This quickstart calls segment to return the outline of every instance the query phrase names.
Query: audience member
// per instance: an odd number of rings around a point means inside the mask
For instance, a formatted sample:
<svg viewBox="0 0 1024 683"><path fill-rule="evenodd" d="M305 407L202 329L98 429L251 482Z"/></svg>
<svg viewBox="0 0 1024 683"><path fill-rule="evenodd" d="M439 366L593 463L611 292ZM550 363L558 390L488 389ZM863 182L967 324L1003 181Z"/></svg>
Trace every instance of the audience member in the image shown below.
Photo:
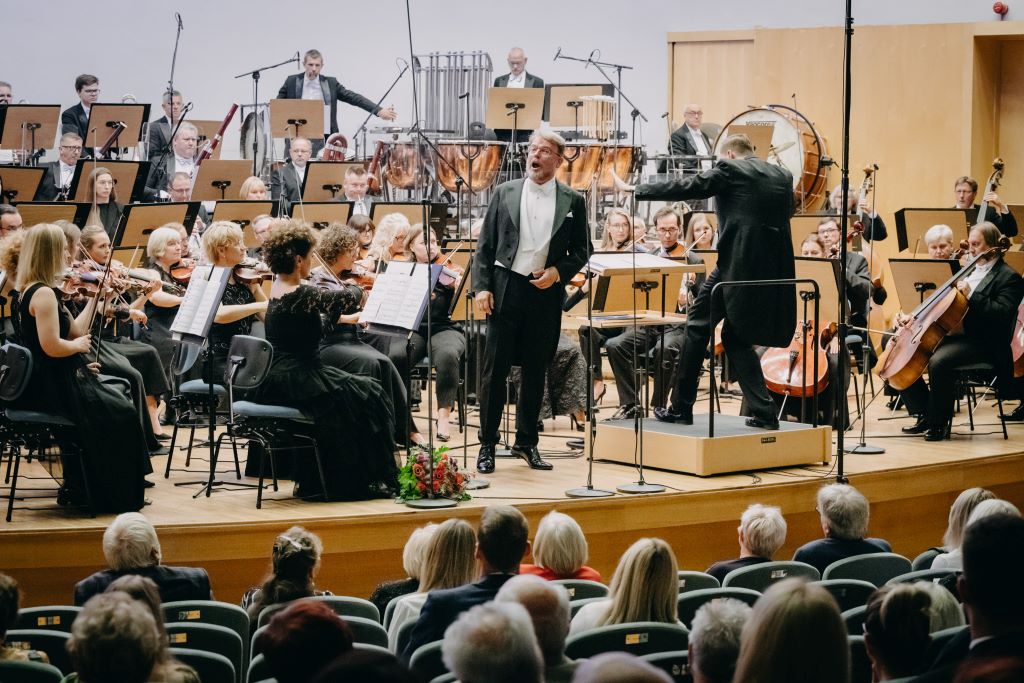
<svg viewBox="0 0 1024 683"><path fill-rule="evenodd" d="M965 625L966 621L961 605L954 594L941 584L930 581L919 581L914 583L928 592L931 600L930 615L930 633Z"/></svg>
<svg viewBox="0 0 1024 683"><path fill-rule="evenodd" d="M384 614L389 602L397 597L418 591L420 583L421 569L426 548L438 525L430 523L424 526L414 529L404 547L402 559L406 578L394 581L383 582L375 588L369 599L376 605L380 614Z"/></svg>
<svg viewBox="0 0 1024 683"><path fill-rule="evenodd" d="M1024 655L1004 656L980 659L975 661L967 662L958 672L955 683L1024 683Z"/></svg>
<svg viewBox="0 0 1024 683"><path fill-rule="evenodd" d="M582 661L571 682L576 683L670 683L672 680L667 673L640 659L630 654L622 652L608 652Z"/></svg>
<svg viewBox="0 0 1024 683"><path fill-rule="evenodd" d="M706 603L698 609L694 617L689 635L688 652L689 667L694 683L732 683L740 648L741 633L752 612L750 606L736 599L723 598Z"/></svg>
<svg viewBox="0 0 1024 683"><path fill-rule="evenodd" d="M486 508L481 517L477 530L476 558L480 566L480 580L475 583L452 589L436 591L429 594L407 644L400 657L407 662L415 650L424 644L442 639L446 630L461 613L476 605L490 601L505 582L517 573L521 560L529 548L527 520L519 510L511 506L493 505Z"/></svg>
<svg viewBox="0 0 1024 683"><path fill-rule="evenodd" d="M544 662L544 679L546 683L569 683L578 665L578 661L570 660L565 654L565 644L569 629L570 611L568 592L559 586L532 575L521 575L512 578L499 590L495 600L499 602L514 602L523 606L530 615L534 631Z"/></svg>
<svg viewBox="0 0 1024 683"><path fill-rule="evenodd" d="M124 593L146 607L154 618L158 634L159 649L153 669L148 679L149 683L200 683L200 679L196 671L191 667L171 657L168 648L168 636L165 626L158 587L151 579L137 575L126 575L117 579L108 586L104 593Z"/></svg>
<svg viewBox="0 0 1024 683"><path fill-rule="evenodd" d="M0 572L0 661L31 661L47 663L49 659L45 652L10 647L6 645L6 633L17 624L20 601L20 593L17 582L9 576Z"/></svg>
<svg viewBox="0 0 1024 683"><path fill-rule="evenodd" d="M103 537L103 554L110 568L96 573L77 583L74 589L74 605L82 605L93 596L103 592L115 579L127 574L135 574L152 579L160 590L161 603L184 600L208 600L213 598L207 571L199 568L169 566L161 564L162 556L161 547L154 527L142 514L135 512L119 514L105 531Z"/></svg>
<svg viewBox="0 0 1024 683"><path fill-rule="evenodd" d="M974 507L967 520L967 526L982 518L998 514L1008 514L1019 517L1020 513L1017 507L1005 500L991 498L980 502ZM962 571L962 546L955 546L946 553L938 556L933 561L931 569L945 569L957 571Z"/></svg>
<svg viewBox="0 0 1024 683"><path fill-rule="evenodd" d="M403 596L397 601L388 627L389 647L397 652L399 630L406 623L417 619L430 591L455 588L469 584L476 576L475 537L472 527L464 519L452 518L442 523L433 534L427 546L420 574L420 588L417 592Z"/></svg>
<svg viewBox="0 0 1024 683"><path fill-rule="evenodd" d="M865 615L864 635L865 647L872 664L873 681L878 682L908 677L920 673L930 641L931 602L930 593L920 584L897 584L884 586L875 591L869 598Z"/></svg>
<svg viewBox="0 0 1024 683"><path fill-rule="evenodd" d="M520 568L521 574L535 574L547 580L577 579L601 581L600 573L586 565L588 557L588 545L581 527L572 517L556 511L552 511L542 518L537 528L532 548L533 564L523 564Z"/></svg>
<svg viewBox="0 0 1024 683"><path fill-rule="evenodd" d="M507 602L491 602L469 608L446 630L442 646L442 654L445 665L461 683L539 683L543 680L543 662L529 615L523 605Z"/></svg>
<svg viewBox="0 0 1024 683"><path fill-rule="evenodd" d="M740 555L737 559L717 562L707 569L707 573L724 582L725 577L733 570L771 561L776 551L785 543L787 532L787 525L779 507L753 504L743 512L738 530L738 538Z"/></svg>
<svg viewBox="0 0 1024 683"><path fill-rule="evenodd" d="M331 595L329 591L320 591L315 587L314 578L319 567L322 550L322 543L319 537L299 526L293 526L276 538L272 550L272 572L266 577L262 586L252 588L243 596L242 607L246 609L255 628L260 613L266 606L292 601L300 598L321 595Z"/></svg>
<svg viewBox="0 0 1024 683"><path fill-rule="evenodd" d="M420 678L411 672L392 654L376 650L354 649L337 658L312 679L312 683L353 683L365 681L375 683L420 683Z"/></svg>
<svg viewBox="0 0 1024 683"><path fill-rule="evenodd" d="M797 579L786 579L771 586L754 605L751 616L742 630L740 650L734 680L743 683L846 683L849 679L849 654L846 629L835 601L827 590L818 585Z"/></svg>
<svg viewBox="0 0 1024 683"><path fill-rule="evenodd" d="M996 497L994 493L984 488L974 487L961 492L954 501L949 512L947 528L944 535L942 549L947 552L960 547L970 514L979 503Z"/></svg>
<svg viewBox="0 0 1024 683"><path fill-rule="evenodd" d="M124 593L104 593L90 598L74 621L66 648L71 658L79 683L143 683L150 680L149 676L158 660L161 646L155 618L145 606Z"/></svg>
<svg viewBox="0 0 1024 683"><path fill-rule="evenodd" d="M869 520L869 504L866 498L852 486L841 484L830 484L818 490L816 510L820 516L821 526L826 538L812 541L800 547L792 559L815 566L823 575L829 565L839 560L859 555L882 552L891 552L891 546L887 541L875 538L865 538Z"/></svg>
<svg viewBox="0 0 1024 683"><path fill-rule="evenodd" d="M1024 651L1024 583L1020 579L1020 567L1024 565L1024 518L1010 514L998 514L984 517L967 525L962 546L963 558L963 571L958 580L958 589L971 627L952 639L940 652L929 671L913 680L923 683L949 682L955 678L958 667L971 670L981 668L999 658L1018 656Z"/></svg>
<svg viewBox="0 0 1024 683"><path fill-rule="evenodd" d="M337 657L351 650L353 646L353 636L349 627L342 618L323 602L307 600L298 600L273 616L257 639L257 644L263 654L270 672L279 683L308 683L318 671L324 668Z"/></svg>
<svg viewBox="0 0 1024 683"><path fill-rule="evenodd" d="M575 634L600 626L645 621L668 623L677 623L678 579L677 561L671 548L665 541L655 538L642 538L637 541L623 554L613 575L608 598L584 605L576 614L570 625L570 633Z"/></svg>

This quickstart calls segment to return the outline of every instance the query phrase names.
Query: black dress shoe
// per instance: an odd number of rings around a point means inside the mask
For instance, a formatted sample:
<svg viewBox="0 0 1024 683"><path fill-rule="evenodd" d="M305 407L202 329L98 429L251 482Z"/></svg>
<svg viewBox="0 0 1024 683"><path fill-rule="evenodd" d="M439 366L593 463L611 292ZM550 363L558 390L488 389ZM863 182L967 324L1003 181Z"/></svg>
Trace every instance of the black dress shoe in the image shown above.
<svg viewBox="0 0 1024 683"><path fill-rule="evenodd" d="M143 479L143 487L149 489L147 488L151 488L155 487L155 483L149 480L145 479Z"/></svg>
<svg viewBox="0 0 1024 683"><path fill-rule="evenodd" d="M149 451L149 456L157 456L166 455L170 452L168 446L164 445L158 445L157 447Z"/></svg>
<svg viewBox="0 0 1024 683"><path fill-rule="evenodd" d="M164 433L159 434L155 435L155 438L160 441L169 441L173 438L170 434Z"/></svg>
<svg viewBox="0 0 1024 683"><path fill-rule="evenodd" d="M1022 402L1014 411L1003 416L1003 422L1024 422L1024 402Z"/></svg>
<svg viewBox="0 0 1024 683"><path fill-rule="evenodd" d="M925 441L933 442L945 440L945 439L949 438L949 431L945 426L940 428L929 428L925 433Z"/></svg>
<svg viewBox="0 0 1024 683"><path fill-rule="evenodd" d="M755 417L750 417L745 420L746 426L754 428L769 430L778 430L780 426L778 419L774 417L767 419Z"/></svg>
<svg viewBox="0 0 1024 683"><path fill-rule="evenodd" d="M531 446L525 447L514 445L511 450L511 454L526 460L531 469L540 470L550 470L554 467L549 463L541 459L540 453L536 446Z"/></svg>
<svg viewBox="0 0 1024 683"><path fill-rule="evenodd" d="M670 407L656 407L653 412L656 419L663 422L676 423L687 425L693 425L693 417L692 408L687 409L685 408L678 412Z"/></svg>
<svg viewBox="0 0 1024 683"><path fill-rule="evenodd" d="M925 417L919 416L916 423L914 425L903 427L901 431L906 434L919 435L929 431L929 425Z"/></svg>
<svg viewBox="0 0 1024 683"><path fill-rule="evenodd" d="M641 409L635 404L625 404L620 407L612 417L613 420L620 419L634 419L639 416L641 416Z"/></svg>
<svg viewBox="0 0 1024 683"><path fill-rule="evenodd" d="M489 474L494 472L495 468L495 445L491 444L485 444L480 447L477 459L476 468L479 473L484 474Z"/></svg>

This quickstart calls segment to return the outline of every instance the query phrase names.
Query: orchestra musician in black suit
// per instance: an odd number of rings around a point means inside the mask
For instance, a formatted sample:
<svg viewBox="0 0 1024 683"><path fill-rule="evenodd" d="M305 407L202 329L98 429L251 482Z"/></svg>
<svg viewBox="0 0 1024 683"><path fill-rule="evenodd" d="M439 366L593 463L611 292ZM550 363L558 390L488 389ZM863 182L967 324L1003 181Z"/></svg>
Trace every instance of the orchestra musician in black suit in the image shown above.
<svg viewBox="0 0 1024 683"><path fill-rule="evenodd" d="M525 70L527 58L522 48L514 47L508 52L507 61L510 72L496 77L493 83L493 87L501 87L544 88L544 80L532 74ZM501 129L495 131L496 139L506 141L511 141L512 129ZM533 131L520 129L516 135L516 142L524 142L528 140Z"/></svg>
<svg viewBox="0 0 1024 683"><path fill-rule="evenodd" d="M886 239L888 234L886 226L881 216L872 211L867 197L861 198L859 190L850 188L847 194L847 206L851 216L851 221L858 220L863 221L863 240L870 242L877 242ZM829 197L829 213L839 214L842 201L842 185L834 187Z"/></svg>
<svg viewBox="0 0 1024 683"><path fill-rule="evenodd" d="M987 203L987 210L984 216L977 216L976 223L986 221L995 225L1004 236L1011 237L1018 235L1018 226L1015 218L1005 203L1001 201L996 192L991 192L982 199ZM980 211L980 206L975 201L979 185L975 179L967 176L962 176L956 180L954 188L956 199L955 208L962 209L973 208Z"/></svg>
<svg viewBox="0 0 1024 683"><path fill-rule="evenodd" d="M75 85L76 91L80 99L79 103L63 111L61 115L61 133L76 133L91 146L100 146L106 140L100 141L93 145L88 132L89 112L92 105L98 101L100 90L99 81L96 76L89 74L82 74L76 78Z"/></svg>
<svg viewBox="0 0 1024 683"><path fill-rule="evenodd" d="M558 345L564 287L587 261L590 243L587 232L586 205L583 196L556 180L554 175L564 158L565 140L553 132L537 131L531 139L526 171L528 177L500 184L491 200L479 238L472 271L477 305L489 318L482 370L480 448L476 468L483 473L492 472L509 371L514 364L521 366L522 382L517 417L516 441L511 451L535 469L551 469L551 465L542 460L537 449L538 437L537 424L540 413L546 372Z"/></svg>
<svg viewBox="0 0 1024 683"><path fill-rule="evenodd" d="M732 135L725 141L718 166L690 177L636 186L636 199L672 201L716 197L719 230L718 265L706 279L689 310L686 337L678 364L678 377L669 408L655 408L655 416L662 421L692 424L699 374L711 335L719 320L724 320L722 339L730 365L737 374L751 416L746 425L768 429L778 429L777 409L766 388L760 362L752 345L787 346L796 325L796 298L793 286L759 286L718 289L712 313L712 289L721 282L794 278L795 267L789 220L794 208L792 177L788 170L757 158L747 135ZM635 189L617 179L618 188L629 191Z"/></svg>
<svg viewBox="0 0 1024 683"><path fill-rule="evenodd" d="M165 91L162 97L162 107L165 115L149 123L148 152L149 158L153 159L163 150L167 147L175 124L180 119L183 101L180 91L175 90L171 92Z"/></svg>
<svg viewBox="0 0 1024 683"><path fill-rule="evenodd" d="M75 168L83 150L83 140L77 133L67 133L61 136L58 149L58 160L41 164L45 172L34 199L36 201L53 201L63 194L63 199L67 199L66 195L73 177Z"/></svg>
<svg viewBox="0 0 1024 683"><path fill-rule="evenodd" d="M684 124L673 132L670 139L670 150L673 155L684 156L710 156L713 151L712 143L708 136L701 129L703 113L701 106L697 104L688 104L684 109ZM698 161L693 159L685 159L680 162L681 169L698 169ZM710 161L699 163L702 170L710 169Z"/></svg>
<svg viewBox="0 0 1024 683"><path fill-rule="evenodd" d="M291 216L291 205L299 202L307 168L307 164L312 154L313 147L311 141L305 138L293 138L289 148L290 160L274 171L271 180L271 197L275 200L281 200L281 211Z"/></svg>
<svg viewBox="0 0 1024 683"><path fill-rule="evenodd" d="M198 129L192 124L186 121L180 125L172 141L171 148L166 154L159 154L152 160L146 184L145 193L146 201L157 201L168 197L166 188L175 173L185 173L193 183L197 172L196 157L198 142Z"/></svg>

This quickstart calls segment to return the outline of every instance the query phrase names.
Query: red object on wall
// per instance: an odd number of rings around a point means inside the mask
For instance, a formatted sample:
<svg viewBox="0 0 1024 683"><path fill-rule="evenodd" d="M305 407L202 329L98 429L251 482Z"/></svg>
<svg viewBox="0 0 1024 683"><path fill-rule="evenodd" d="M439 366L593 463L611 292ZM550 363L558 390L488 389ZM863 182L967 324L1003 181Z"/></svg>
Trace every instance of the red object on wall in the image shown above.
<svg viewBox="0 0 1024 683"><path fill-rule="evenodd" d="M995 2L992 8L994 13L1000 16L1001 21L1005 16L1009 9L1008 5L1002 2Z"/></svg>

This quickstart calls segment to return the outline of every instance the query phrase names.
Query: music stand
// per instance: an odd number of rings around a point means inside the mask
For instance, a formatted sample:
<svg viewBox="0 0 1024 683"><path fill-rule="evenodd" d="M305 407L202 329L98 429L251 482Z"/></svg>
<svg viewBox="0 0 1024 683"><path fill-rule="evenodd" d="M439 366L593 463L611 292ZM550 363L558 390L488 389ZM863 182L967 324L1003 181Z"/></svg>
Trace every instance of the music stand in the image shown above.
<svg viewBox="0 0 1024 683"><path fill-rule="evenodd" d="M203 149L207 141L214 139L223 121L219 120L203 120L189 119L189 122L197 128L198 134L197 149ZM224 145L218 145L209 160L217 160L221 158L221 152Z"/></svg>
<svg viewBox="0 0 1024 683"><path fill-rule="evenodd" d="M236 223L242 228L245 245L248 250L257 247L256 239L252 232L251 222L256 216L264 214L273 216L278 204L278 200L257 201L227 200L216 202L210 221L228 221Z"/></svg>
<svg viewBox="0 0 1024 683"><path fill-rule="evenodd" d="M192 201L219 201L227 199L235 199L240 197L240 189L245 180L251 176L251 163L246 160L220 160L208 159L199 166L191 196Z"/></svg>
<svg viewBox="0 0 1024 683"><path fill-rule="evenodd" d="M88 177L94 167L108 169L113 177L115 188L119 191L118 202L125 205L131 204L141 199L145 190L145 185L151 162L108 160L78 159L70 185L69 196L74 198L75 202L86 202L91 204L93 197L88 195ZM129 188L127 196L123 195L125 188Z"/></svg>
<svg viewBox="0 0 1024 683"><path fill-rule="evenodd" d="M304 137L311 140L322 138L324 129L324 102L320 100L282 99L272 99L269 104L272 136L276 138L291 138Z"/></svg>
<svg viewBox="0 0 1024 683"><path fill-rule="evenodd" d="M135 267L141 263L146 251L149 235L156 229L168 223L179 223L185 226L187 232L191 234L200 206L200 202L183 202L179 203L134 204L124 206L112 248L116 258L118 253L125 257L125 252L129 252L126 258L118 258L129 267Z"/></svg>
<svg viewBox="0 0 1024 683"><path fill-rule="evenodd" d="M1019 274L1024 275L1024 252L1014 250L1016 251L1008 251L1004 253L1003 260L1015 270Z"/></svg>
<svg viewBox="0 0 1024 683"><path fill-rule="evenodd" d="M569 102L574 101L581 102L583 97L590 96L612 95L611 85L603 86L599 84L575 85L545 85L545 98L543 110L543 119L548 121L551 128L571 128L578 132L579 126L578 107L569 106Z"/></svg>
<svg viewBox="0 0 1024 683"><path fill-rule="evenodd" d="M684 274L702 272L706 269L703 264L688 264L645 253L594 253L589 260L589 269L597 275L593 289L593 311L608 313L625 312L650 313L649 298L642 288L633 286L635 281L652 283L651 289L663 289L662 293L667 308L670 300L673 309ZM633 261L635 256L635 269Z"/></svg>
<svg viewBox="0 0 1024 683"><path fill-rule="evenodd" d="M13 104L0 107L0 149L32 151L41 147L50 148L52 141L56 140L59 127L60 105L50 105Z"/></svg>
<svg viewBox="0 0 1024 683"><path fill-rule="evenodd" d="M117 122L123 122L127 126L121 133L114 148L130 147L137 144L141 139L143 123L148 122L150 109L150 104L110 104L96 103L90 109L89 118L86 131L91 131L95 128L97 145L90 144L94 141L88 141L85 146L102 146L113 131Z"/></svg>
<svg viewBox="0 0 1024 683"><path fill-rule="evenodd" d="M742 134L748 137L753 146L755 155L765 161L769 161L768 156L772 150L772 141L774 133L774 124L766 125L740 124L734 124L729 127L723 138L733 135Z"/></svg>
<svg viewBox="0 0 1024 683"><path fill-rule="evenodd" d="M1009 211L1015 219L1018 225L1024 224L1024 205L1020 204L1007 204ZM1013 238L1011 238L1013 242L1021 243L1022 238L1019 234Z"/></svg>
<svg viewBox="0 0 1024 683"><path fill-rule="evenodd" d="M819 330L826 322L837 322L839 318L839 306L838 279L841 275L841 269L838 259L807 257L795 257L795 276L796 280L809 279L817 283L820 299L818 308L819 314ZM802 303L801 292L809 292L813 293L814 289L810 284L798 282L795 286L797 299L797 310L800 310Z"/></svg>
<svg viewBox="0 0 1024 683"><path fill-rule="evenodd" d="M967 237L970 226L974 224L977 216L977 209L937 208L904 208L895 212L898 246L900 251L918 251L922 248L927 251L923 241L923 236L927 229L938 224L945 224L953 230L954 238L953 242L954 246Z"/></svg>
<svg viewBox="0 0 1024 683"><path fill-rule="evenodd" d="M65 220L79 226L83 226L91 209L91 203L47 202L20 202L15 205L22 217L24 225L28 227L42 223L53 223L59 220Z"/></svg>
<svg viewBox="0 0 1024 683"><path fill-rule="evenodd" d="M706 272L709 276L717 266L718 256L718 251L713 249L709 250L698 250L694 249L691 253L701 259L705 266Z"/></svg>
<svg viewBox="0 0 1024 683"><path fill-rule="evenodd" d="M0 166L0 179L2 179L2 195L0 195L0 203L14 204L19 196L24 201L33 201L47 169L39 167L17 166Z"/></svg>
<svg viewBox="0 0 1024 683"><path fill-rule="evenodd" d="M947 281L960 267L956 260L900 259L895 258L889 260L896 295L901 311L908 313L912 311L938 287Z"/></svg>
<svg viewBox="0 0 1024 683"><path fill-rule="evenodd" d="M344 200L342 189L345 175L349 169L354 167L365 168L365 164L361 162L340 162L316 160L312 160L308 162L301 190L303 202L327 201L340 199Z"/></svg>
<svg viewBox="0 0 1024 683"><path fill-rule="evenodd" d="M824 219L834 220L838 228L840 222L841 216L833 214L827 214L818 213L814 214L803 214L790 217L790 226L793 249L795 256L801 256L801 245L805 238L812 234L816 234L819 225Z"/></svg>
<svg viewBox="0 0 1024 683"><path fill-rule="evenodd" d="M544 102L545 88L506 88L492 87L487 89L485 127L496 130L535 130L540 128ZM524 106L514 111L508 107L512 104L520 104Z"/></svg>
<svg viewBox="0 0 1024 683"><path fill-rule="evenodd" d="M467 292L472 292L472 279L471 264L473 256L473 249L459 249L451 253L450 262L463 268L464 273L456 288L449 311L449 316L452 321L459 322L470 322L474 319L470 310L465 304ZM469 340L467 335L467 349L470 348L468 344Z"/></svg>
<svg viewBox="0 0 1024 683"><path fill-rule="evenodd" d="M320 230L325 228L334 221L345 225L351 215L352 204L348 202L326 201L328 202L297 202L292 204L292 217L310 223L314 229Z"/></svg>

